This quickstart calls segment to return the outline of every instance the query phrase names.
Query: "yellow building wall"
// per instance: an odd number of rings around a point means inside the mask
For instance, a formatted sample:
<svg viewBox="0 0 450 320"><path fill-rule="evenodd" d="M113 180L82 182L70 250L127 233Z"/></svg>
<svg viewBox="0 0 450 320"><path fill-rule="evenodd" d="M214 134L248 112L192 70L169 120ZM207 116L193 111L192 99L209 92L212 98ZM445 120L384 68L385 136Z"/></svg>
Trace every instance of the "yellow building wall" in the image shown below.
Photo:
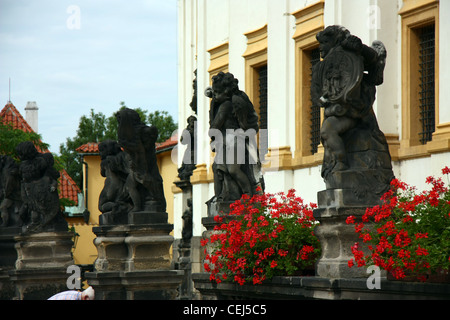
<svg viewBox="0 0 450 320"><path fill-rule="evenodd" d="M97 256L97 250L93 242L95 238L95 235L92 231L92 227L98 226L99 222L99 216L101 213L98 209L98 201L100 193L103 188L105 178L100 175L100 155L84 155L82 160L86 163L83 166L83 184L82 188L85 196L85 203L86 207L90 213L89 222L87 223L81 218L69 222L69 226L75 226L75 232L79 234L75 248L73 252L73 256L75 264L93 264Z"/></svg>
<svg viewBox="0 0 450 320"><path fill-rule="evenodd" d="M172 189L173 183L177 180L178 172L178 168L177 164L172 161L171 156L171 150L163 152L157 154L158 164L163 181L164 194L166 199L167 207L166 211L168 214L168 223L173 225L174 221L174 195Z"/></svg>
<svg viewBox="0 0 450 320"><path fill-rule="evenodd" d="M72 218L68 219L70 227L75 227L75 232L79 234L75 248L73 252L73 256L75 264L93 264L97 256L97 250L93 242L96 236L92 231L92 227L99 226L99 217L101 213L98 208L98 204L99 196L103 188L105 179L100 173L100 166L101 160L99 155L84 155L83 160L86 164L83 165L83 184L82 188L85 195L85 201L90 214L89 222L86 224L82 218ZM174 219L173 204L174 196L172 190L172 186L178 174L177 165L171 161L171 150L156 154L161 176L163 179L164 192L167 204L168 222L173 224Z"/></svg>

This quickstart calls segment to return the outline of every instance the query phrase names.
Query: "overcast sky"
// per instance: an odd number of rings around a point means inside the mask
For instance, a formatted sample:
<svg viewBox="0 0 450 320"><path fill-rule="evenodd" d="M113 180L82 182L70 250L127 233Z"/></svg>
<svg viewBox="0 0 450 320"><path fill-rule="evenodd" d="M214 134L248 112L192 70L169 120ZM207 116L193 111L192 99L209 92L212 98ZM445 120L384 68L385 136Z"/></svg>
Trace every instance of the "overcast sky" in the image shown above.
<svg viewBox="0 0 450 320"><path fill-rule="evenodd" d="M11 101L25 118L25 108L27 101L36 101L39 111L39 132L50 147L50 152L59 153L59 145L65 142L67 137L75 137L80 117L89 114L91 109L109 116L119 109L121 100L130 108L140 107L151 112L158 110L167 110L177 122L177 53L176 0L0 0L0 110L7 103L9 94L9 78L11 78Z"/></svg>

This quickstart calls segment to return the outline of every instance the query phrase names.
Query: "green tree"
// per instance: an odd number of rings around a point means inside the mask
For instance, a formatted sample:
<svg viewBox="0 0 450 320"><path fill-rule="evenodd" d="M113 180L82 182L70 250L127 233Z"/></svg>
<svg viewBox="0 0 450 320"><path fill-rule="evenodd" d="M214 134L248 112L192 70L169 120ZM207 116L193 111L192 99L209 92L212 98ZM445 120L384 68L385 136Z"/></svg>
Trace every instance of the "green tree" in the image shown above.
<svg viewBox="0 0 450 320"><path fill-rule="evenodd" d="M118 122L115 113L108 118L107 119L106 128L108 139L117 140L117 134ZM147 124L147 111L140 108L135 108L134 110L139 114L141 121ZM119 110L121 110L127 107L124 102L120 102L120 106L121 106Z"/></svg>
<svg viewBox="0 0 450 320"><path fill-rule="evenodd" d="M169 115L167 111L156 111L148 115L148 123L157 127L159 133L158 137L157 142L163 142L170 138L175 130L178 128L178 124L174 121L171 115Z"/></svg>
<svg viewBox="0 0 450 320"><path fill-rule="evenodd" d="M114 139L114 133L107 131L108 125L106 116L102 112L96 113L92 108L89 115L83 115L80 119L76 136L72 138L67 138L65 143L60 145L60 155L58 159L68 173L81 189L82 181L82 162L76 150L79 147L84 144L91 142L100 142L107 139Z"/></svg>
<svg viewBox="0 0 450 320"><path fill-rule="evenodd" d="M117 129L118 125L115 113L107 118L102 112L96 113L92 108L88 116L81 116L76 136L72 138L67 138L65 143L60 145L60 155L58 159L71 177L76 182L78 186L82 187L82 163L76 149L82 145L91 142L99 143L108 139L117 140ZM172 117L165 111L156 111L147 115L147 111L140 108L133 109L140 114L141 121L148 125L154 125L158 128L159 134L158 142L166 141L171 135L177 126ZM125 102L120 102L120 109L126 108Z"/></svg>
<svg viewBox="0 0 450 320"><path fill-rule="evenodd" d="M40 134L33 132L25 132L19 129L15 129L9 124L5 124L0 120L0 155L7 155L13 158L14 160L19 161L19 159L15 150L18 144L25 141L31 141L37 147L39 152L48 152L49 145L41 141L42 138ZM66 198L60 198L60 203L61 207L68 206L73 206L75 202ZM53 155L55 159L54 166L56 170L60 171L63 167L59 160L59 156Z"/></svg>

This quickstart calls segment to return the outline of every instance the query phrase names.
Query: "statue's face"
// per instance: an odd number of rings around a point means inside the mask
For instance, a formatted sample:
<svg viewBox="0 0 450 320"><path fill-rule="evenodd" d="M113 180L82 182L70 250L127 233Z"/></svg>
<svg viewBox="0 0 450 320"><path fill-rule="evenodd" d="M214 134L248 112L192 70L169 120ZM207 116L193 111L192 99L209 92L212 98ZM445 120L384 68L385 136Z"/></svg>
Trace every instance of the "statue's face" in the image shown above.
<svg viewBox="0 0 450 320"><path fill-rule="evenodd" d="M322 58L325 58L333 47L334 45L334 39L329 36L322 36L320 40L319 47L320 53Z"/></svg>
<svg viewBox="0 0 450 320"><path fill-rule="evenodd" d="M228 98L226 91L223 87L223 86L217 83L213 83L213 96L214 100L218 103L221 103L227 100Z"/></svg>

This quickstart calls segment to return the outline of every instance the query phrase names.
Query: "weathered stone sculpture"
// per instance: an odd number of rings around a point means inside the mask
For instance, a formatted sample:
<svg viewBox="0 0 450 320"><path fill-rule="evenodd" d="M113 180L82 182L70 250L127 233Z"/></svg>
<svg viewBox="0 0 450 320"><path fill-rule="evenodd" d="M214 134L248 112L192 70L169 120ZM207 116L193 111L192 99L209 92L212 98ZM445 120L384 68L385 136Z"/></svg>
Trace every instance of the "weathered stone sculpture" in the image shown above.
<svg viewBox="0 0 450 320"><path fill-rule="evenodd" d="M192 281L191 277L192 269L192 264L197 262L200 263L200 259L195 259L196 248L201 246L194 244L198 237L193 237L193 225L192 190L191 177L196 167L196 141L197 87L197 72L195 69L193 83L193 95L189 105L195 115L190 115L187 119L187 126L182 132L180 139L180 143L186 145L186 148L183 155L182 163L178 171L179 180L173 183L182 190L181 196L182 206L182 218L183 222L181 236L183 237L178 241L174 242L174 247L177 242L178 251L173 251L179 255L174 257L174 268L184 271L183 279L178 289L180 299L192 299Z"/></svg>
<svg viewBox="0 0 450 320"><path fill-rule="evenodd" d="M0 245L0 300L11 299L15 294L15 288L8 275L9 271L14 270L17 257L16 244L15 237L21 233L22 222L20 218L19 213L22 204L21 195L21 190L19 169L17 164L12 157L5 155L0 155Z"/></svg>
<svg viewBox="0 0 450 320"><path fill-rule="evenodd" d="M106 178L105 180L104 187L100 193L98 206L102 216L105 215L102 220L109 214L109 221L113 223L126 223L128 218L127 214L131 209L133 204L132 203L126 188L127 179L130 172L126 155L121 149L117 141L107 140L99 143L99 151L101 159L101 175Z"/></svg>
<svg viewBox="0 0 450 320"><path fill-rule="evenodd" d="M0 227L17 226L21 226L22 222L19 215L19 211L22 205L20 177L19 172L19 168L11 156L4 155L0 155L0 206L1 220Z"/></svg>
<svg viewBox="0 0 450 320"><path fill-rule="evenodd" d="M68 225L61 211L59 200L57 180L61 174L54 168L54 160L51 153L40 153L31 141L26 141L17 145L16 153L20 161L17 165L9 159L3 157L3 170L1 175L5 197L1 205L3 222L7 226L0 229L0 269L8 271L9 283L16 289L8 294L14 299L43 299L67 288L67 266L75 264L72 257L73 233L68 231Z"/></svg>
<svg viewBox="0 0 450 320"><path fill-rule="evenodd" d="M380 130L372 107L375 100L376 86L383 83L383 74L386 61L386 50L382 42L374 41L371 47L364 45L359 38L353 35L346 29L340 26L330 26L317 35L323 60L315 65L313 71L311 89L311 97L314 104L324 108L324 119L321 130L321 140L324 147L324 160L322 168L322 174L328 189L351 189L357 200L373 202L377 201L388 188L393 176L391 161L387 143L384 135Z"/></svg>
<svg viewBox="0 0 450 320"><path fill-rule="evenodd" d="M192 99L190 103L190 106L194 113L197 114L197 70L195 70L194 73L195 77L193 81L193 94Z"/></svg>
<svg viewBox="0 0 450 320"><path fill-rule="evenodd" d="M187 126L184 130L182 135L180 139L180 142L187 145L187 148L183 156L182 166L178 169L178 177L182 180L190 180L190 176L191 176L196 167L195 151L195 123L198 119L194 116L189 116L187 120Z"/></svg>
<svg viewBox="0 0 450 320"><path fill-rule="evenodd" d="M187 209L183 212L182 217L183 222L182 235L182 242L180 246L183 247L190 247L190 243L192 236L192 206L192 199L187 199Z"/></svg>
<svg viewBox="0 0 450 320"><path fill-rule="evenodd" d="M132 200L133 206L132 211L154 211L165 212L166 208L166 202L163 187L163 182L157 164L155 144L159 132L155 126L146 126L140 119L139 114L134 110L125 108L116 113L116 117L118 121L118 140L119 144L124 150L129 158L130 164L130 173L127 178L126 187Z"/></svg>
<svg viewBox="0 0 450 320"><path fill-rule="evenodd" d="M26 225L24 231L27 232L36 232L62 230L67 231L67 224L61 212L59 201L57 180L61 174L53 167L54 163L53 157L51 153L39 153L31 141L27 141L19 144L16 148L16 152L20 160L19 171L21 179L21 191L23 203L20 212L20 216Z"/></svg>
<svg viewBox="0 0 450 320"><path fill-rule="evenodd" d="M256 136L259 128L258 123L258 117L252 104L248 97L243 91L239 90L238 81L231 73L221 72L213 77L212 88L208 88L204 94L211 98L210 115L210 125L211 147L216 154L213 165L215 195L209 202L211 210L211 204L222 202L227 203L237 200L244 194L251 195L257 192L258 187L263 190L263 180L256 141ZM219 214L210 210L210 215Z"/></svg>
<svg viewBox="0 0 450 320"><path fill-rule="evenodd" d="M182 272L171 270L171 254L170 249L173 243L173 237L169 234L173 229L173 225L169 224L163 188L163 182L157 163L155 143L158 135L157 127L145 125L135 110L124 108L115 113L118 123L118 141L105 141L98 145L102 160L101 173L106 177L104 187L99 198L99 209L103 212L100 216L98 227L93 227L93 231L96 236L94 243L98 254L94 266L95 270L86 275L89 282L96 290L96 299L173 299L176 294L176 289L181 281Z"/></svg>
<svg viewBox="0 0 450 320"><path fill-rule="evenodd" d="M170 250L174 238L169 234L174 226L169 224L163 188L163 182L157 163L155 143L158 135L157 127L144 125L135 109L123 108L116 113L118 124L118 141L104 141L98 146L101 157L101 174L106 177L104 187L99 198L99 208L102 213L100 217L100 226L92 228L96 236L94 241L98 254L94 266L95 270L86 276L96 291L96 299L173 299L181 279L182 273L171 269Z"/></svg>
<svg viewBox="0 0 450 320"><path fill-rule="evenodd" d="M196 167L196 150L195 146L196 124L197 119L195 115L197 114L197 72L195 69L194 73L195 77L193 81L193 94L192 99L189 105L195 114L188 117L187 120L187 125L185 129L184 129L180 138L180 142L185 145L188 145L183 156L182 164L178 171L178 176L181 181L189 181L192 174Z"/></svg>
<svg viewBox="0 0 450 320"><path fill-rule="evenodd" d="M321 138L324 149L322 176L326 184L326 190L318 192L318 208L314 210L314 216L320 223L315 232L321 242L322 254L316 265L316 275L325 278L342 278L367 277L366 271L350 269L346 263L352 258L351 247L359 239L353 227L345 223L347 217L351 215L360 220L367 208L379 204L382 194L389 189L390 183L394 177L387 141L378 126L372 106L375 100L376 86L383 83L383 73L386 61L386 50L382 42L376 41L369 47L363 44L359 38L350 34L348 30L341 26L330 26L317 35L323 60L314 66L312 75L311 94L313 103L324 108L324 119L321 131Z"/></svg>

